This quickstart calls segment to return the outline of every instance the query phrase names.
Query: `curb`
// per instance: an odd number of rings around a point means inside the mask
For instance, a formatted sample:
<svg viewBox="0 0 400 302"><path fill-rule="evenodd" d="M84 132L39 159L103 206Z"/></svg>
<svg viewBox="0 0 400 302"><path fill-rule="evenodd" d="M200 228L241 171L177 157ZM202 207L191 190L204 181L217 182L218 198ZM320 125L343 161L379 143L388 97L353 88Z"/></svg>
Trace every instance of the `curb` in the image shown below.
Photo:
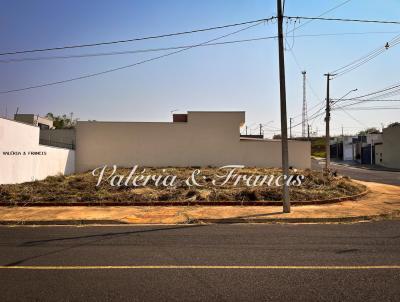
<svg viewBox="0 0 400 302"><path fill-rule="evenodd" d="M64 202L41 202L22 204L22 205L11 203L0 202L0 207L58 207L62 206L67 207L84 206L91 207L95 206L99 207L118 206L283 206L281 201L203 201L178 201L172 202L156 201L152 202L148 202L106 202L102 203L84 202L74 202L70 203ZM291 201L291 206L321 205L337 203L339 202L356 200L366 195L370 192L368 188L365 191L355 195L340 197L329 199L305 201Z"/></svg>
<svg viewBox="0 0 400 302"><path fill-rule="evenodd" d="M38 221L32 220L21 221L15 220L0 220L0 226L49 226L54 225L65 226L69 226L92 225L128 225L130 224L123 221L115 220L36 220Z"/></svg>
<svg viewBox="0 0 400 302"><path fill-rule="evenodd" d="M279 223L347 223L367 221L386 219L400 219L400 209L393 212L386 214L355 216L342 217L322 218L254 218L256 219L248 218L225 218L215 219L211 218L189 219L187 222L177 223L175 225L211 224L241 224L272 223L270 224ZM93 225L121 225L125 226L146 225L161 225L165 223L133 223L117 220L60 220L26 221L4 220L0 222L0 226L80 226L84 225L88 226ZM166 225L171 225L171 223L167 223Z"/></svg>
<svg viewBox="0 0 400 302"><path fill-rule="evenodd" d="M354 168L362 169L372 171L389 172L400 172L400 169L394 169L382 167L383 168L371 168L363 166L353 165L344 163L334 162L336 161L331 161L331 164L347 167Z"/></svg>

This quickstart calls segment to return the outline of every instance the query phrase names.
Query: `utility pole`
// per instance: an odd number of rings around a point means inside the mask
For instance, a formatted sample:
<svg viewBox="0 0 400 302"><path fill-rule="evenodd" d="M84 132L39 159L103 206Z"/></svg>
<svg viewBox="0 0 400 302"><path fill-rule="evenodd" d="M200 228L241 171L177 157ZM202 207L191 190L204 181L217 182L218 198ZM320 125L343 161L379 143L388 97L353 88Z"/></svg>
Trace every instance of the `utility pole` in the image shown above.
<svg viewBox="0 0 400 302"><path fill-rule="evenodd" d="M260 133L259 131L260 136L263 135L262 130L263 127L261 123L259 125L259 129Z"/></svg>
<svg viewBox="0 0 400 302"><path fill-rule="evenodd" d="M284 180L283 185L283 213L290 213L290 209L289 188L285 179L285 175L288 179L289 175L288 148L287 127L286 97L285 76L284 48L283 43L283 18L282 5L281 0L277 0L278 41L279 59L280 92L280 100L281 122L281 140L282 162L282 167Z"/></svg>
<svg viewBox="0 0 400 302"><path fill-rule="evenodd" d="M248 126L246 124L245 133L247 136L248 134Z"/></svg>
<svg viewBox="0 0 400 302"><path fill-rule="evenodd" d="M307 127L307 135L309 141L310 139L310 124L308 124Z"/></svg>
<svg viewBox="0 0 400 302"><path fill-rule="evenodd" d="M326 127L325 141L326 153L325 170L328 171L330 166L330 109L331 111L330 104L330 82L332 74L328 73L323 75L326 76L327 80L326 103L326 115L325 119Z"/></svg>
<svg viewBox="0 0 400 302"><path fill-rule="evenodd" d="M342 144L342 160L344 160L344 134L343 125L341 125L341 136L342 140L341 138Z"/></svg>
<svg viewBox="0 0 400 302"><path fill-rule="evenodd" d="M291 139L292 137L292 118L290 118L290 128L289 126L290 131L290 135L289 135Z"/></svg>
<svg viewBox="0 0 400 302"><path fill-rule="evenodd" d="M303 98L302 117L302 137L304 138L306 135L306 130L308 122L307 106L306 95L306 71L302 71L303 79Z"/></svg>
<svg viewBox="0 0 400 302"><path fill-rule="evenodd" d="M373 140L371 136L371 144L370 155L371 159L370 162L372 166L373 163Z"/></svg>

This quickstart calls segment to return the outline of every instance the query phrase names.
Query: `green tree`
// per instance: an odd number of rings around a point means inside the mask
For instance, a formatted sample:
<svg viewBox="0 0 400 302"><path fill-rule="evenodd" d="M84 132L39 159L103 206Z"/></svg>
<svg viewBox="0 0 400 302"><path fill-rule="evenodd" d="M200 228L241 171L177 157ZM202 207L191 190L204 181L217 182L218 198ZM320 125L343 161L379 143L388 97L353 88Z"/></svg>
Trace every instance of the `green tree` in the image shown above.
<svg viewBox="0 0 400 302"><path fill-rule="evenodd" d="M65 114L61 115L57 115L57 116L50 112L46 114L46 118L51 119L53 122L53 126L57 129L65 129L74 128L76 124L77 120L78 119L73 119L73 113L71 112L69 117Z"/></svg>
<svg viewBox="0 0 400 302"><path fill-rule="evenodd" d="M387 126L390 127L400 126L400 122L394 122L392 123L391 123Z"/></svg>
<svg viewBox="0 0 400 302"><path fill-rule="evenodd" d="M367 135L369 133L379 133L379 130L375 127L370 127L372 128L368 128L359 132L358 135Z"/></svg>

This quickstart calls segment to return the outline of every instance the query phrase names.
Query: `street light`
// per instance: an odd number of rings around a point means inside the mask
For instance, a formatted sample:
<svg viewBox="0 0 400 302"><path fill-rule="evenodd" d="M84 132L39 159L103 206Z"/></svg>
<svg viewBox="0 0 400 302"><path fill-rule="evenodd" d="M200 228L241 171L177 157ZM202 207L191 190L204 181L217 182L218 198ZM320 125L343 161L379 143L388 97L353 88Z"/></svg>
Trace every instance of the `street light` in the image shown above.
<svg viewBox="0 0 400 302"><path fill-rule="evenodd" d="M334 102L332 100L332 105L340 101L346 97L348 95L353 92L357 91L358 89L356 88L354 89L349 91L344 95L340 98Z"/></svg>

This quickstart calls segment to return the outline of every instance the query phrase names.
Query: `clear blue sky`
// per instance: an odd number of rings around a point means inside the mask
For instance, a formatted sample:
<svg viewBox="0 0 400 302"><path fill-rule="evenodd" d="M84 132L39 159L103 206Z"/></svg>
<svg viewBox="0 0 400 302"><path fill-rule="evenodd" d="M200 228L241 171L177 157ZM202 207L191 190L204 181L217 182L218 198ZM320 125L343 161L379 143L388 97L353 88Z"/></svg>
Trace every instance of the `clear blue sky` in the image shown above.
<svg viewBox="0 0 400 302"><path fill-rule="evenodd" d="M247 122L251 127L271 121L270 127L279 127L279 94L276 39L221 46L201 47L132 68L92 78L50 87L0 95L0 113L4 115L6 105L10 116L19 106L21 113L58 114L73 112L80 120L170 121L170 110L245 110ZM189 1L179 0L107 1L1 0L0 20L1 52L132 38L227 24L268 17L276 14L276 3L272 0L221 1L215 0ZM308 79L315 93L308 88L309 108L325 98L325 79L322 74L342 66L380 46L400 32L400 25L361 24L315 21L296 30L294 38L288 34L288 40L301 68L307 70ZM163 53L147 53L102 57L9 63L0 63L0 91L65 79L133 63ZM354 95L367 93L399 82L400 46L392 49L354 71L332 82L332 97L340 97L351 89L359 88ZM177 37L99 47L2 57L2 59L131 50L199 43L233 31L238 27ZM325 16L327 17L400 20L400 1L353 0ZM400 110L380 111L349 111L358 121L339 111L332 113L332 128L338 134L343 124L346 133L356 132L365 126L377 126L398 120ZM288 106L288 117L300 114L302 98L302 77L290 51L286 51L286 63ZM285 15L316 16L344 1L342 0L286 0ZM276 23L261 25L220 41L224 41L276 35ZM349 32L387 32L391 33L310 37L296 37L296 35ZM323 118L313 122L313 128L323 134ZM298 135L302 128L298 127L293 132ZM288 23L289 31L294 23Z"/></svg>

